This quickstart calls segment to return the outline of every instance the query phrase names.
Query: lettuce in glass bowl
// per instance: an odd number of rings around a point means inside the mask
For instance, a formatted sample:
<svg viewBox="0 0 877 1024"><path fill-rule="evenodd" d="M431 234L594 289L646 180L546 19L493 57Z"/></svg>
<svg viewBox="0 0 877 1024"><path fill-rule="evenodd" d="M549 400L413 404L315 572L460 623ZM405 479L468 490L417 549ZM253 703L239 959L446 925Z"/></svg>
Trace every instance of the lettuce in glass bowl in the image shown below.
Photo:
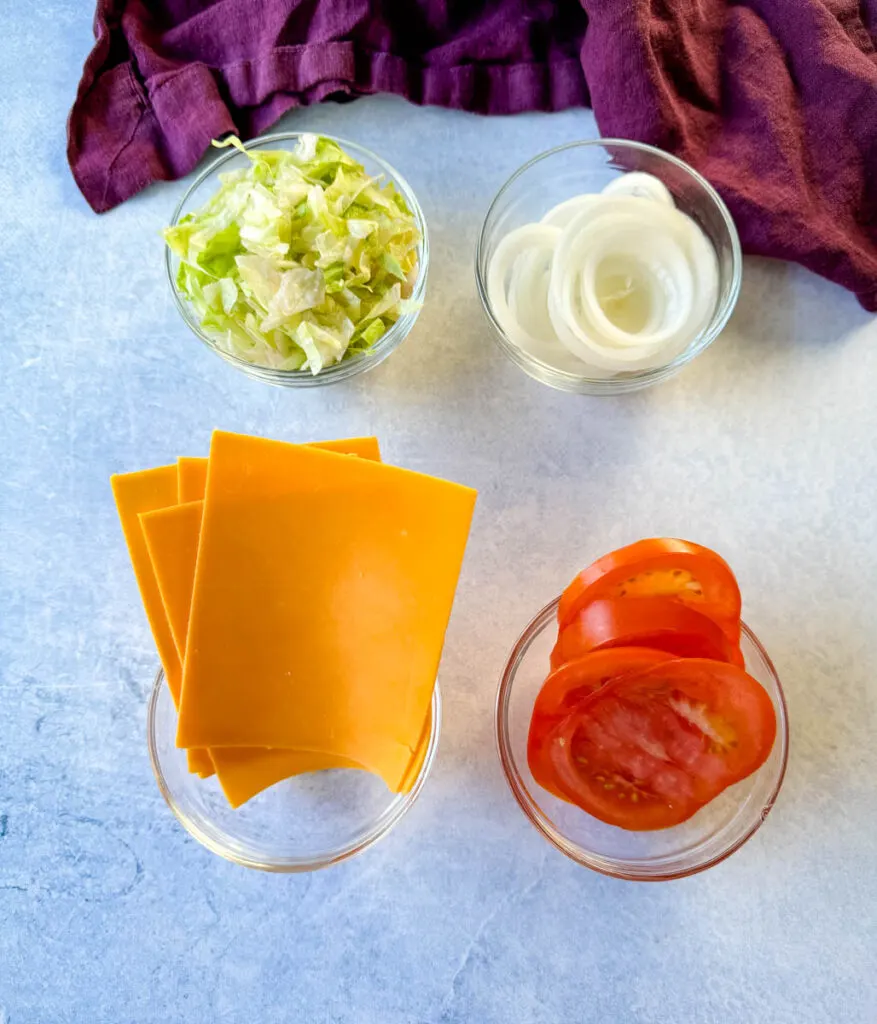
<svg viewBox="0 0 877 1024"><path fill-rule="evenodd" d="M308 133L285 133L262 137L244 145L233 137L215 145L229 150L197 177L180 202L165 233L167 270L177 308L192 331L219 355L253 377L282 386L314 386L344 379L376 366L396 348L412 328L424 300L428 263L428 240L423 213L409 185L390 165L356 143Z"/></svg>

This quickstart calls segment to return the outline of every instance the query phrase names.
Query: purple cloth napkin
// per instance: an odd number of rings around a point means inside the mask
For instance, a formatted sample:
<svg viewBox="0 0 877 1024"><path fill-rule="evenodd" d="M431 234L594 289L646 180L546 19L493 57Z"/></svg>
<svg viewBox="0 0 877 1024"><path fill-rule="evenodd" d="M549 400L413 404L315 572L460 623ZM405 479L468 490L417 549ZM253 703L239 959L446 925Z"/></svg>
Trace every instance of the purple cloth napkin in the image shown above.
<svg viewBox="0 0 877 1024"><path fill-rule="evenodd" d="M246 139L265 130L288 109L335 97L394 92L418 104L435 104L492 114L592 105L602 135L642 140L676 153L699 169L719 190L731 209L747 252L793 260L855 292L864 307L877 312L877 0L541 0L99 0L95 22L96 46L88 57L68 127L68 157L77 183L94 210L105 212L155 180L176 178L193 169L213 138L233 130Z"/></svg>

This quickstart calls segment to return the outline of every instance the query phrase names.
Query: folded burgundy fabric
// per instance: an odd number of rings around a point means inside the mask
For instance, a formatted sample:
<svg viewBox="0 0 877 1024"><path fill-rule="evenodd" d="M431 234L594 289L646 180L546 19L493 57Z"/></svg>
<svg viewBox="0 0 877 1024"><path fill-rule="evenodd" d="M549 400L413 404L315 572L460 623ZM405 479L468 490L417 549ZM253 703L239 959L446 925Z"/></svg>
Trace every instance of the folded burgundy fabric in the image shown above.
<svg viewBox="0 0 877 1024"><path fill-rule="evenodd" d="M77 183L94 210L105 212L155 180L176 178L193 169L213 138L233 131L246 138L264 131L288 109L326 99L385 92L399 94L418 104L435 104L493 115L591 105L602 135L641 140L678 154L701 171L721 192L736 220L745 251L795 261L853 291L867 309L877 312L877 0L483 0L99 0L95 22L96 46L88 58L68 126L68 157Z"/></svg>

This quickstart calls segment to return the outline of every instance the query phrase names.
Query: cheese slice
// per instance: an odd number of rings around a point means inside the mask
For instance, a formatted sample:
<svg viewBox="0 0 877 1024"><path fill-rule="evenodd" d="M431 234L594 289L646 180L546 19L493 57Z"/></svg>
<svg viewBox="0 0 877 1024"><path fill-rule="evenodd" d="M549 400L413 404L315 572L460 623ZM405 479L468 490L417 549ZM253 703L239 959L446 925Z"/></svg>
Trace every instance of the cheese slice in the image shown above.
<svg viewBox="0 0 877 1024"><path fill-rule="evenodd" d="M179 706L182 671L181 663L167 617L139 520L140 513L175 504L177 500L177 466L169 465L138 472L115 475L111 477L111 486L142 601L173 700ZM212 773L212 764L206 751L191 749L188 754L189 770L204 775Z"/></svg>
<svg viewBox="0 0 877 1024"><path fill-rule="evenodd" d="M406 793L410 791L417 779L423 766L428 748L432 730L432 708L431 704L422 729L418 745L398 788L399 793Z"/></svg>
<svg viewBox="0 0 877 1024"><path fill-rule="evenodd" d="M184 616L182 606L170 609L165 604L165 612L169 622L176 622L178 633L174 637L180 663L179 679L181 679L187 629L201 516L200 508L196 511L198 532L193 540L191 526L187 535L185 525L175 527L184 531L179 540L189 545L188 552L177 550L178 561L176 565L162 565L166 576L165 585L171 592L171 600L181 601L185 608ZM258 790L279 781L270 771L259 771L258 763L244 767L239 758L234 758L230 778L227 771L225 783L220 780L234 806L253 795L250 790L262 780ZM201 457L180 457L177 462L177 495L179 504L202 499L205 491L209 459ZM367 437L321 442L317 445L332 451L380 461L380 452L377 437ZM194 748L187 754L189 769L204 778L214 774L215 760L208 750ZM326 766L298 761L291 774ZM281 770L277 760L271 757L270 764L275 771ZM169 577L175 572L183 575L175 580ZM346 766L347 762L341 759L338 766ZM159 531L163 525L159 523L156 527Z"/></svg>
<svg viewBox="0 0 877 1024"><path fill-rule="evenodd" d="M154 573L180 663L184 661L190 608L201 525L203 502L199 500L169 506L140 514L139 519Z"/></svg>
<svg viewBox="0 0 877 1024"><path fill-rule="evenodd" d="M177 461L178 489L178 502L182 504L203 499L205 490L208 462L208 458L194 457L180 457Z"/></svg>
<svg viewBox="0 0 877 1024"><path fill-rule="evenodd" d="M180 746L262 746L328 753L355 761L383 777L392 791L400 791L406 783L423 733L475 501L474 490L379 463L300 446L215 431L213 438L186 652L177 741Z"/></svg>
<svg viewBox="0 0 877 1024"><path fill-rule="evenodd" d="M140 518L155 575L181 661L185 659L185 644L194 578L203 504L200 500L143 513ZM216 748L210 752L218 780L231 805L236 808L259 792L281 780L306 772L334 768L362 768L357 763L330 755L269 748L240 747L236 748ZM202 493L206 479L207 459L185 458L177 461L181 496ZM380 453L375 438L356 439L321 443L313 446L380 461ZM424 729L423 745L414 755L404 791L411 788L420 771L431 731L431 713Z"/></svg>
<svg viewBox="0 0 877 1024"><path fill-rule="evenodd" d="M141 514L140 519L158 585L182 662L185 657L185 643L195 571L203 502L196 501ZM218 780L231 805L237 807L265 788L281 780L304 772L335 768L362 768L353 762L328 755L293 751L280 748L239 747L235 748L215 748L210 754Z"/></svg>
<svg viewBox="0 0 877 1024"><path fill-rule="evenodd" d="M177 504L169 506L160 506L155 515L146 511L140 518L150 559L180 662L184 660L188 624L203 506L209 459L200 457L180 457L177 461ZM313 447L381 462L378 440L372 436L312 443Z"/></svg>
<svg viewBox="0 0 877 1024"><path fill-rule="evenodd" d="M180 457L177 462L178 486L178 502L181 504L203 499L205 492L209 459L205 457ZM316 442L307 445L343 454L354 455L380 463L381 457L378 440L372 436Z"/></svg>
<svg viewBox="0 0 877 1024"><path fill-rule="evenodd" d="M177 466L169 465L134 473L118 474L111 477L111 485L127 547L146 614L174 701L178 706L180 691L180 664L155 577L152 570L152 565L139 522L139 513L175 504L177 499Z"/></svg>
<svg viewBox="0 0 877 1024"><path fill-rule="evenodd" d="M141 515L141 523L155 574L181 661L185 659L185 644L194 578L203 504L199 499L161 509ZM264 789L278 782L301 773L332 768L362 768L354 762L329 755L274 748L213 748L210 753L219 783L231 805L236 808ZM179 498L203 496L208 462L206 458L182 458L177 461ZM380 452L375 438L358 438L345 441L324 442L313 446L380 461ZM406 792L412 787L421 770L431 734L432 718L429 710L418 749L413 757L401 791Z"/></svg>
<svg viewBox="0 0 877 1024"><path fill-rule="evenodd" d="M141 514L141 522L158 584L174 636L183 638L179 651L182 661L185 657L185 642L194 577L203 503L198 501ZM276 748L236 747L218 747L209 750L217 778L231 806L238 807L263 790L278 782L302 773L333 768L363 768L359 764L333 755ZM420 743L399 791L406 792L412 787L421 770L431 734L432 718L430 709L425 723Z"/></svg>
<svg viewBox="0 0 877 1024"><path fill-rule="evenodd" d="M203 498L207 473L208 459L183 457L175 465L113 476L111 484L142 600L174 703L178 707L182 673L182 665L201 515L200 505L183 513L183 521L173 515L155 520L154 531L176 531L177 537L163 537L167 550L174 548L176 556L161 563L166 594L161 591L139 514L175 508L178 501ZM381 460L376 437L322 442L327 450ZM234 776L227 784L238 797L267 775L255 765L244 771L235 756ZM203 778L213 775L214 767L209 751L202 748L192 748L186 752L189 769ZM168 608L165 597L182 604ZM272 777L259 788L279 780ZM277 771L282 767L271 759ZM153 544L162 543L154 535ZM314 769L299 766L299 771ZM187 544L188 551L180 549Z"/></svg>

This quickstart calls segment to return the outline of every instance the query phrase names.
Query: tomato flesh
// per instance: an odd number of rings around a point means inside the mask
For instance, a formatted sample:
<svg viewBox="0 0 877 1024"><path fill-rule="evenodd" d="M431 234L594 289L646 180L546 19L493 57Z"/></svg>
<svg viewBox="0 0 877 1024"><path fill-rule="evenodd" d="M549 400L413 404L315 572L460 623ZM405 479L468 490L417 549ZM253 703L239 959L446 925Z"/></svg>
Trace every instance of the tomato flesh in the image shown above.
<svg viewBox="0 0 877 1024"><path fill-rule="evenodd" d="M564 591L558 607L558 621L561 629L570 622L581 609L593 600L662 597L672 599L706 615L718 624L733 643L739 643L739 626L741 603L739 587L732 571L724 559L708 548L686 541L669 538L657 538L640 541L617 550L599 559L580 573Z"/></svg>
<svg viewBox="0 0 877 1024"><path fill-rule="evenodd" d="M703 659L672 659L614 679L577 703L543 738L539 755L530 759L535 779L604 822L631 830L661 829L680 824L726 788L756 771L769 756L776 734L776 715L770 698L758 682L737 666Z"/></svg>
<svg viewBox="0 0 877 1024"><path fill-rule="evenodd" d="M531 772L541 785L563 800L567 798L550 781L551 772L540 763L543 753L548 750L547 737L556 726L587 697L607 683L631 673L636 673L665 661L672 660L673 656L661 651L630 647L622 649L594 652L569 662L550 674L544 683L535 701L528 737L528 761Z"/></svg>
<svg viewBox="0 0 877 1024"><path fill-rule="evenodd" d="M716 622L707 616L671 598L661 597L642 597L617 599L598 599L587 604L573 616L561 630L551 656L552 670L589 652L629 646L661 650L680 657L692 657L723 661L743 667L744 661L739 645L733 642Z"/></svg>

